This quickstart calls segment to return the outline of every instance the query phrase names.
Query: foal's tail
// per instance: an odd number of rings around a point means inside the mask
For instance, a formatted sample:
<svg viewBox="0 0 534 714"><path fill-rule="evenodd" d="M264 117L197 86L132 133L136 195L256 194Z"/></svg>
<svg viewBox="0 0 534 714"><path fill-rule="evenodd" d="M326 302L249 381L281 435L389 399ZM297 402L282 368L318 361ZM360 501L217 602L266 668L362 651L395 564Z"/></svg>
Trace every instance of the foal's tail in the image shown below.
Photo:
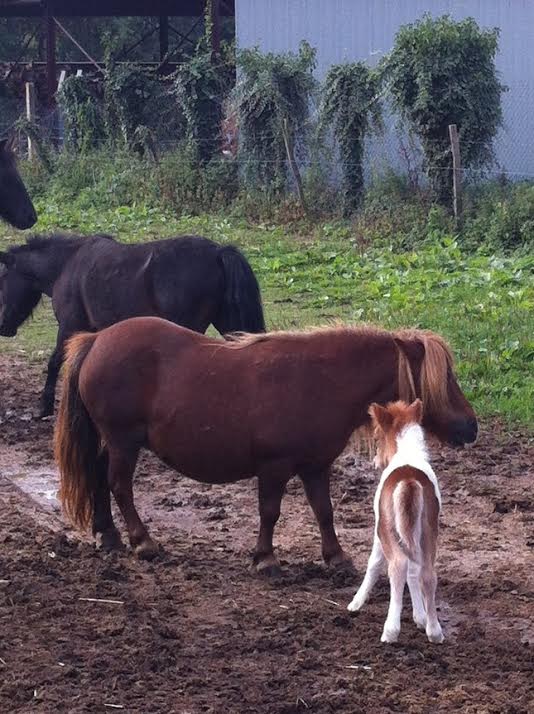
<svg viewBox="0 0 534 714"><path fill-rule="evenodd" d="M423 489L419 482L403 480L393 490L393 522L396 533L398 545L409 560L415 563L421 563L421 547L422 517L424 504L423 497Z"/></svg>
<svg viewBox="0 0 534 714"><path fill-rule="evenodd" d="M256 333L265 332L265 324L259 286L255 275L248 261L240 251L233 246L224 246L219 248L217 255L225 276L225 288L222 308L219 314L216 325L220 332L224 334L232 332L247 332Z"/></svg>
<svg viewBox="0 0 534 714"><path fill-rule="evenodd" d="M79 390L79 376L82 365L97 338L96 334L80 333L69 340L66 347L65 371L62 394L54 435L55 456L60 472L60 496L64 511L73 524L81 530L86 530L91 524L94 505L94 496L97 480L97 467L100 448L100 439L95 426L81 398Z"/></svg>

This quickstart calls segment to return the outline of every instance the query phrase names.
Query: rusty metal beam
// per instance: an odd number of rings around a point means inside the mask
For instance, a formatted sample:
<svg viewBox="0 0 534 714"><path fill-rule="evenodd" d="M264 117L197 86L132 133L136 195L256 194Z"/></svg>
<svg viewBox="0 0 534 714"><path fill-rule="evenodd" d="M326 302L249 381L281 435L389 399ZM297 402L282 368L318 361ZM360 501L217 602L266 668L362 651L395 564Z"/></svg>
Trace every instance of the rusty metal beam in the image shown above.
<svg viewBox="0 0 534 714"><path fill-rule="evenodd" d="M204 13L204 0L92 0L88 2L84 0L0 0L0 17L42 17L44 3L49 9L50 14L59 17L120 17L135 16L142 17L153 16L158 17L162 16L197 17ZM232 16L236 13L234 0L226 0L220 11L223 16Z"/></svg>

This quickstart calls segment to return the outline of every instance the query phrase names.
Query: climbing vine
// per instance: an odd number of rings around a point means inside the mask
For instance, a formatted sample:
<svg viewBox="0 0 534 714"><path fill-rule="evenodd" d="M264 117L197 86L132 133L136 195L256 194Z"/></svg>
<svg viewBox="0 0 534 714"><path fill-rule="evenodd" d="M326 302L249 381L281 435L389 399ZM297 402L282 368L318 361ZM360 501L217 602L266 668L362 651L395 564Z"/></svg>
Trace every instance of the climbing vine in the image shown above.
<svg viewBox="0 0 534 714"><path fill-rule="evenodd" d="M306 153L306 137L309 127L310 108L316 87L313 71L315 67L315 50L306 42L302 42L298 53L264 54L258 48L241 50L237 55L238 80L234 93L234 101L238 117L240 145L240 152L244 165L243 179L251 187L260 188L271 193L279 193L286 189L288 179L288 165L284 141L284 131L288 132L290 141L296 148L298 158L303 159Z"/></svg>
<svg viewBox="0 0 534 714"><path fill-rule="evenodd" d="M342 189L343 207L346 213L352 212L360 203L363 192L363 164L364 142L366 135L371 128L378 128L381 124L381 112L378 98L379 82L378 75L361 62L334 65L328 71L323 88L320 112L320 128L323 135L328 128L332 131L338 147L343 174Z"/></svg>
<svg viewBox="0 0 534 714"><path fill-rule="evenodd" d="M382 65L383 75L389 86L394 106L407 121L420 140L425 156L427 173L436 197L440 202L450 205L452 181L452 161L447 126L455 123L459 130L463 168L481 168L491 163L493 156L493 141L502 122L501 94L505 89L499 80L495 65L495 58L498 47L498 30L481 30L472 18L458 22L445 15L436 19L427 15L418 22L401 27L396 37L393 49Z"/></svg>
<svg viewBox="0 0 534 714"><path fill-rule="evenodd" d="M173 89L178 109L184 116L186 144L192 155L197 157L204 164L221 151L221 129L223 114L223 105L232 87L235 71L232 48L224 45L220 56L214 57L207 41L202 39L191 58L180 64L175 73Z"/></svg>
<svg viewBox="0 0 534 714"><path fill-rule="evenodd" d="M83 153L99 147L105 141L106 135L105 127L101 104L98 100L95 82L84 77L72 76L65 79L57 94L57 101L63 117L65 143L68 148Z"/></svg>

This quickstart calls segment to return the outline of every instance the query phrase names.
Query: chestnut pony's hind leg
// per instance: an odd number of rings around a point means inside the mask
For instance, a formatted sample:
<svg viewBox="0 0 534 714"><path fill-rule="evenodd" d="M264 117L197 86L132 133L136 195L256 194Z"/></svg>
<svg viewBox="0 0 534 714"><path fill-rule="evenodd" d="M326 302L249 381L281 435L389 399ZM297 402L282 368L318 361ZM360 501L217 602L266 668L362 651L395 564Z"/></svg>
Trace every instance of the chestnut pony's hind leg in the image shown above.
<svg viewBox="0 0 534 714"><path fill-rule="evenodd" d="M108 455L106 449L98 456L98 467L97 480L94 497L94 505L92 529L95 540L98 547L104 550L110 550L121 547L122 543L120 535L114 524L111 511L110 492L108 481Z"/></svg>
<svg viewBox="0 0 534 714"><path fill-rule="evenodd" d="M286 486L291 474L286 464L271 464L269 468L265 467L258 473L258 490L260 521L260 528L253 562L259 572L266 574L276 573L279 569L279 564L273 552L273 534L275 525L280 515L281 502Z"/></svg>
<svg viewBox="0 0 534 714"><path fill-rule="evenodd" d="M132 447L125 449L120 449L108 443L109 464L108 469L108 479L109 485L126 524L130 542L139 558L149 559L155 556L158 550L157 544L151 539L145 526L141 520L135 508L133 498L133 476L139 453L139 447Z"/></svg>
<svg viewBox="0 0 534 714"><path fill-rule="evenodd" d="M344 563L351 564L351 559L343 552L334 529L333 511L330 496L330 469L315 471L308 470L300 474L305 490L307 498L318 522L322 540L322 555L327 565L336 566Z"/></svg>

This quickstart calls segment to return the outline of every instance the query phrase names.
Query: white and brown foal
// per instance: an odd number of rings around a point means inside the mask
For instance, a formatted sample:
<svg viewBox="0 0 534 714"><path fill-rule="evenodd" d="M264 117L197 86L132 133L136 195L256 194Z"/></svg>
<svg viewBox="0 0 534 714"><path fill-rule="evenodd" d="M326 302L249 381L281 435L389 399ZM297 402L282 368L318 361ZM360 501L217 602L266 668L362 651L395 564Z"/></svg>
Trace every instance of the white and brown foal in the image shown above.
<svg viewBox="0 0 534 714"><path fill-rule="evenodd" d="M437 582L435 566L441 498L437 479L429 463L422 424L422 402L416 399L410 406L403 402L395 402L384 407L374 404L369 408L377 444L376 466L384 469L374 498L375 524L374 543L363 582L347 609L353 613L364 605L386 561L390 583L390 605L381 640L385 642L396 642L399 635L404 587L407 579L412 602L414 621L418 627L425 630L429 641L437 643L443 642L442 630L437 617L435 598Z"/></svg>

